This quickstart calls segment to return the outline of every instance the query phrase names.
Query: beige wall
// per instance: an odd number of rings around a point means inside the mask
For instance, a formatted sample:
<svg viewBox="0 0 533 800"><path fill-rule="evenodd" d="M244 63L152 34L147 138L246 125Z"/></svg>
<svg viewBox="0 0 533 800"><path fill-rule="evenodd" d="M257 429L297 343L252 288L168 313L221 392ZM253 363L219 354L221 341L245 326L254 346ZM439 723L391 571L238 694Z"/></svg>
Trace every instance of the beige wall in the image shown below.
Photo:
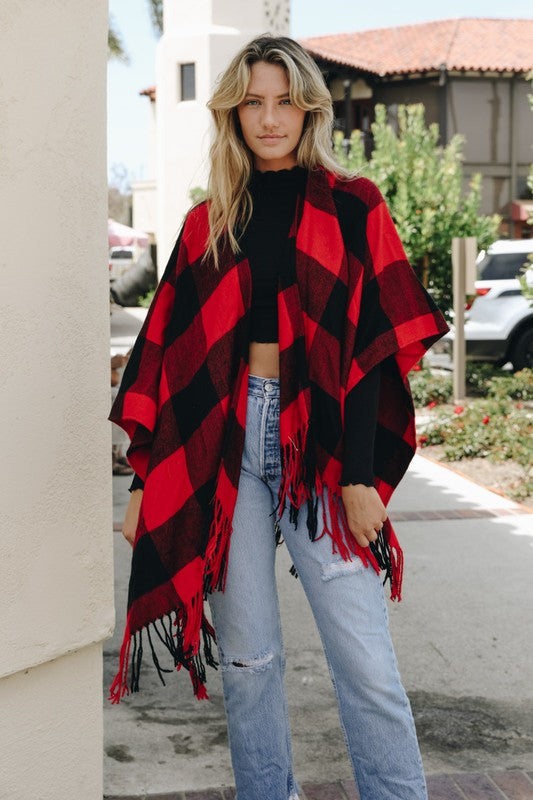
<svg viewBox="0 0 533 800"><path fill-rule="evenodd" d="M0 706L2 717L0 736L2 747L0 758L0 798L6 800L102 800L102 715L101 711L102 663L102 649L99 643L34 668L21 671L0 681Z"/></svg>
<svg viewBox="0 0 533 800"><path fill-rule="evenodd" d="M374 90L374 103L383 103L388 106L392 104L406 104L423 103L425 108L425 122L427 126L433 123L439 123L439 114L440 92L438 87L433 84L429 84L425 81L406 81L402 82L392 82L389 84L378 84Z"/></svg>
<svg viewBox="0 0 533 800"><path fill-rule="evenodd" d="M0 199L3 226L0 259L2 295L1 358L2 480L0 544L0 755L0 798L48 800L102 798L101 643L113 631L111 486L110 463L109 313L106 226L106 64L107 2L100 0L87 4L84 0L28 2L3 0L0 9L0 122L2 129ZM83 738L73 742L83 725Z"/></svg>

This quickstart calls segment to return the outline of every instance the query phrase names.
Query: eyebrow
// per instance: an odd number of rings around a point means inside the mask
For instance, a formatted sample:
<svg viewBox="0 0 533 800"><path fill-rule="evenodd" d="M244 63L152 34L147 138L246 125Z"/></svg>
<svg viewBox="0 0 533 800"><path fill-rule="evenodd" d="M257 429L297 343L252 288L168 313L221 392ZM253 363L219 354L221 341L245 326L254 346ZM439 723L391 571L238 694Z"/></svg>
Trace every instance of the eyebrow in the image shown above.
<svg viewBox="0 0 533 800"><path fill-rule="evenodd" d="M250 96L255 97L257 97L264 100L264 96L248 92L245 96L246 97ZM281 98L289 96L289 91L284 93L276 96L277 98Z"/></svg>

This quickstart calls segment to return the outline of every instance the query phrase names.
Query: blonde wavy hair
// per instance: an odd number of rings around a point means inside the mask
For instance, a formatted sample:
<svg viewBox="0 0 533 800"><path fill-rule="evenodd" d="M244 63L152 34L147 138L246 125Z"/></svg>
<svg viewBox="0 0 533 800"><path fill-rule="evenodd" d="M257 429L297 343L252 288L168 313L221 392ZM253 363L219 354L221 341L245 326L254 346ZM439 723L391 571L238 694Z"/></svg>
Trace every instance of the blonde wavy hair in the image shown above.
<svg viewBox="0 0 533 800"><path fill-rule="evenodd" d="M251 68L254 63L262 61L282 66L288 79L290 102L307 112L297 150L297 165L313 170L321 165L342 179L351 180L359 171L350 171L338 163L333 154L332 136L334 116L331 96L317 64L299 43L288 37L276 37L267 33L253 39L240 50L217 80L215 90L206 105L211 111L215 128L215 135L209 151L210 167L207 190L209 231L206 251L202 260L212 257L215 269L219 270L218 243L226 236L235 255L238 251L237 229L243 232L250 219L253 209L252 198L247 186L254 167L253 153L244 141L236 108L245 98L251 75Z"/></svg>

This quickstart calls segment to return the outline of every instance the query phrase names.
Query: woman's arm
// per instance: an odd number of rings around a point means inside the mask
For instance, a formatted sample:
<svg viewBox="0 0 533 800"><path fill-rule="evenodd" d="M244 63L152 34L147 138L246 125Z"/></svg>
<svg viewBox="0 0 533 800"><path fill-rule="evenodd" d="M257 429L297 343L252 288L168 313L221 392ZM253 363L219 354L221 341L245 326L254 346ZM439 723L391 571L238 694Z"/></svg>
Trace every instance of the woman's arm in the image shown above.
<svg viewBox="0 0 533 800"><path fill-rule="evenodd" d="M374 482L373 465L373 457L379 398L381 366L378 362L356 385L345 398L344 453L340 485L356 484L361 483L372 487Z"/></svg>
<svg viewBox="0 0 533 800"><path fill-rule="evenodd" d="M129 503L125 515L122 527L122 533L128 542L133 546L138 523L139 515L143 494L143 489L136 489L131 492Z"/></svg>
<svg viewBox="0 0 533 800"><path fill-rule="evenodd" d="M377 422L381 367L378 362L358 383L347 395L345 404L344 458L340 484L342 488L342 497L350 530L359 544L364 547L377 539L377 532L387 517L386 509L374 486L373 463L374 444Z"/></svg>

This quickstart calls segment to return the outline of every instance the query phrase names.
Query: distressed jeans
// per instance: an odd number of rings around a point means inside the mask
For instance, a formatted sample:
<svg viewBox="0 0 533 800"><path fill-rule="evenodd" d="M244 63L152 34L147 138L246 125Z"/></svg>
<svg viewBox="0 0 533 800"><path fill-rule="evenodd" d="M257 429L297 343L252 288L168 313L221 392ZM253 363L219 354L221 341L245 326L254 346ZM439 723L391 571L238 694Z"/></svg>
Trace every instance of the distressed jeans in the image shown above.
<svg viewBox="0 0 533 800"><path fill-rule="evenodd" d="M280 479L279 422L280 404L279 379L249 375L246 434L232 533L225 591L207 595L218 642L230 750L238 800L298 800L299 786L293 774L290 727L284 681L285 661L275 575L275 546L274 513ZM316 620L336 695L343 732L361 800L427 800L425 779L411 708L400 677L389 631L389 622L382 580L370 565L367 569L357 556L349 563L333 552L328 534L311 543L306 526L307 505L300 507L297 529L290 521L287 507L280 522L281 532ZM321 502L319 498L319 533L322 517Z"/></svg>

